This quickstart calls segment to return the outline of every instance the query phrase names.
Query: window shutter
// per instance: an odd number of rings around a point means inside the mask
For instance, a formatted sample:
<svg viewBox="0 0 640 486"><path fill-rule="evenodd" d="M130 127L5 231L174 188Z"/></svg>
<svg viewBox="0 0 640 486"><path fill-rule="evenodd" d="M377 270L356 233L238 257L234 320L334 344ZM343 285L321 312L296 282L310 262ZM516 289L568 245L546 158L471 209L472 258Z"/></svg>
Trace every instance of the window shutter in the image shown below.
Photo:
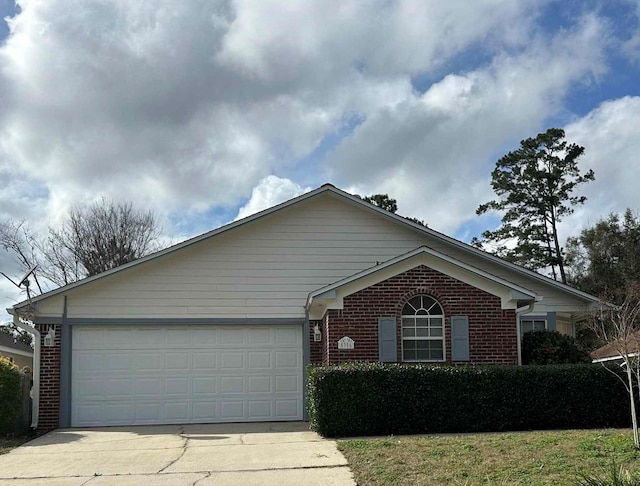
<svg viewBox="0 0 640 486"><path fill-rule="evenodd" d="M452 361L470 361L469 340L469 331L468 316L451 316L452 354Z"/></svg>
<svg viewBox="0 0 640 486"><path fill-rule="evenodd" d="M378 331L379 353L379 362L397 362L397 349L396 326L396 321L394 317L378 317Z"/></svg>

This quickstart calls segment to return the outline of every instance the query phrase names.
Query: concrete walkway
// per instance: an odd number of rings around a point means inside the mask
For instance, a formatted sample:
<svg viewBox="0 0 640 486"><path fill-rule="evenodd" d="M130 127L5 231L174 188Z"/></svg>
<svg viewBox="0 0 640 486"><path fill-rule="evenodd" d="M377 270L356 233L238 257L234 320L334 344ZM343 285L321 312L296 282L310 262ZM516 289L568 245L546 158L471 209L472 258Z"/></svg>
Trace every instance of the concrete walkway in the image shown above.
<svg viewBox="0 0 640 486"><path fill-rule="evenodd" d="M275 423L227 424L121 427L86 429L60 429L27 443L7 454L0 456L0 485L87 485L91 486L114 485L237 485L306 485L355 485L345 459L337 449L334 441L326 440L308 430L308 423Z"/></svg>

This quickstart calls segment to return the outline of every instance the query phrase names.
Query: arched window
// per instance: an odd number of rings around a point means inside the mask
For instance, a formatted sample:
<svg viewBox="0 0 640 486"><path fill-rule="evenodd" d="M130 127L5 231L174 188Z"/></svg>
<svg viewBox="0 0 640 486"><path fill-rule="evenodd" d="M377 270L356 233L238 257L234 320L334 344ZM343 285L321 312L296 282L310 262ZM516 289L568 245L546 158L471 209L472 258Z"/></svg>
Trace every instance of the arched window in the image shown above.
<svg viewBox="0 0 640 486"><path fill-rule="evenodd" d="M445 357L444 352L445 347L444 334L444 315L441 305L433 298L426 295L418 295L409 300L402 309L401 321L402 325L402 351L403 361L444 361Z"/></svg>

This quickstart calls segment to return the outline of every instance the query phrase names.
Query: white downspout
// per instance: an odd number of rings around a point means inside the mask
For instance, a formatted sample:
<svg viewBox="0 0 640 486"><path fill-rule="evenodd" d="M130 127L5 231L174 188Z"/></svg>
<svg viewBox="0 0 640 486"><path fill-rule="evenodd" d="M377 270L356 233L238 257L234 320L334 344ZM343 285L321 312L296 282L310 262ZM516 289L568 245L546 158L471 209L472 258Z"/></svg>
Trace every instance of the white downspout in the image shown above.
<svg viewBox="0 0 640 486"><path fill-rule="evenodd" d="M31 428L36 429L38 425L39 415L40 374L41 341L41 333L34 327L20 321L19 314L13 309L11 308L6 310L13 315L13 324L19 328L34 335L34 358L32 396L32 419Z"/></svg>
<svg viewBox="0 0 640 486"><path fill-rule="evenodd" d="M517 344L517 355L518 365L521 366L522 364L521 337L520 315L532 312L536 302L540 302L543 298L540 296L536 296L534 301L524 306L517 308L515 313L516 317Z"/></svg>

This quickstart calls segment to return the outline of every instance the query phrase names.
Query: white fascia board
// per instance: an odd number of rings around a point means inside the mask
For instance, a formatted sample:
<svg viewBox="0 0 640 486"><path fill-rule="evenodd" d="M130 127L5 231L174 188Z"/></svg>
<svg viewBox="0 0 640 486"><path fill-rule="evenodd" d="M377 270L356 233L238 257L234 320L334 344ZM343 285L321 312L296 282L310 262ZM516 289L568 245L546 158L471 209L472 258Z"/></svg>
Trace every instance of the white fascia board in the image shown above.
<svg viewBox="0 0 640 486"><path fill-rule="evenodd" d="M342 298L411 269L419 265L423 265L450 276L501 298L503 308L515 308L517 300L525 300L536 301L540 299L535 293L505 280L443 254L427 247L420 247L412 251L394 258L310 293L307 302L307 309L311 310L314 300L328 301L321 308L342 308Z"/></svg>
<svg viewBox="0 0 640 486"><path fill-rule="evenodd" d="M621 355L617 355L617 356L606 357L604 358L594 359L593 358L592 363L599 363L616 360L621 360L623 359ZM630 353L629 352L628 357L634 357L638 356L638 353Z"/></svg>

